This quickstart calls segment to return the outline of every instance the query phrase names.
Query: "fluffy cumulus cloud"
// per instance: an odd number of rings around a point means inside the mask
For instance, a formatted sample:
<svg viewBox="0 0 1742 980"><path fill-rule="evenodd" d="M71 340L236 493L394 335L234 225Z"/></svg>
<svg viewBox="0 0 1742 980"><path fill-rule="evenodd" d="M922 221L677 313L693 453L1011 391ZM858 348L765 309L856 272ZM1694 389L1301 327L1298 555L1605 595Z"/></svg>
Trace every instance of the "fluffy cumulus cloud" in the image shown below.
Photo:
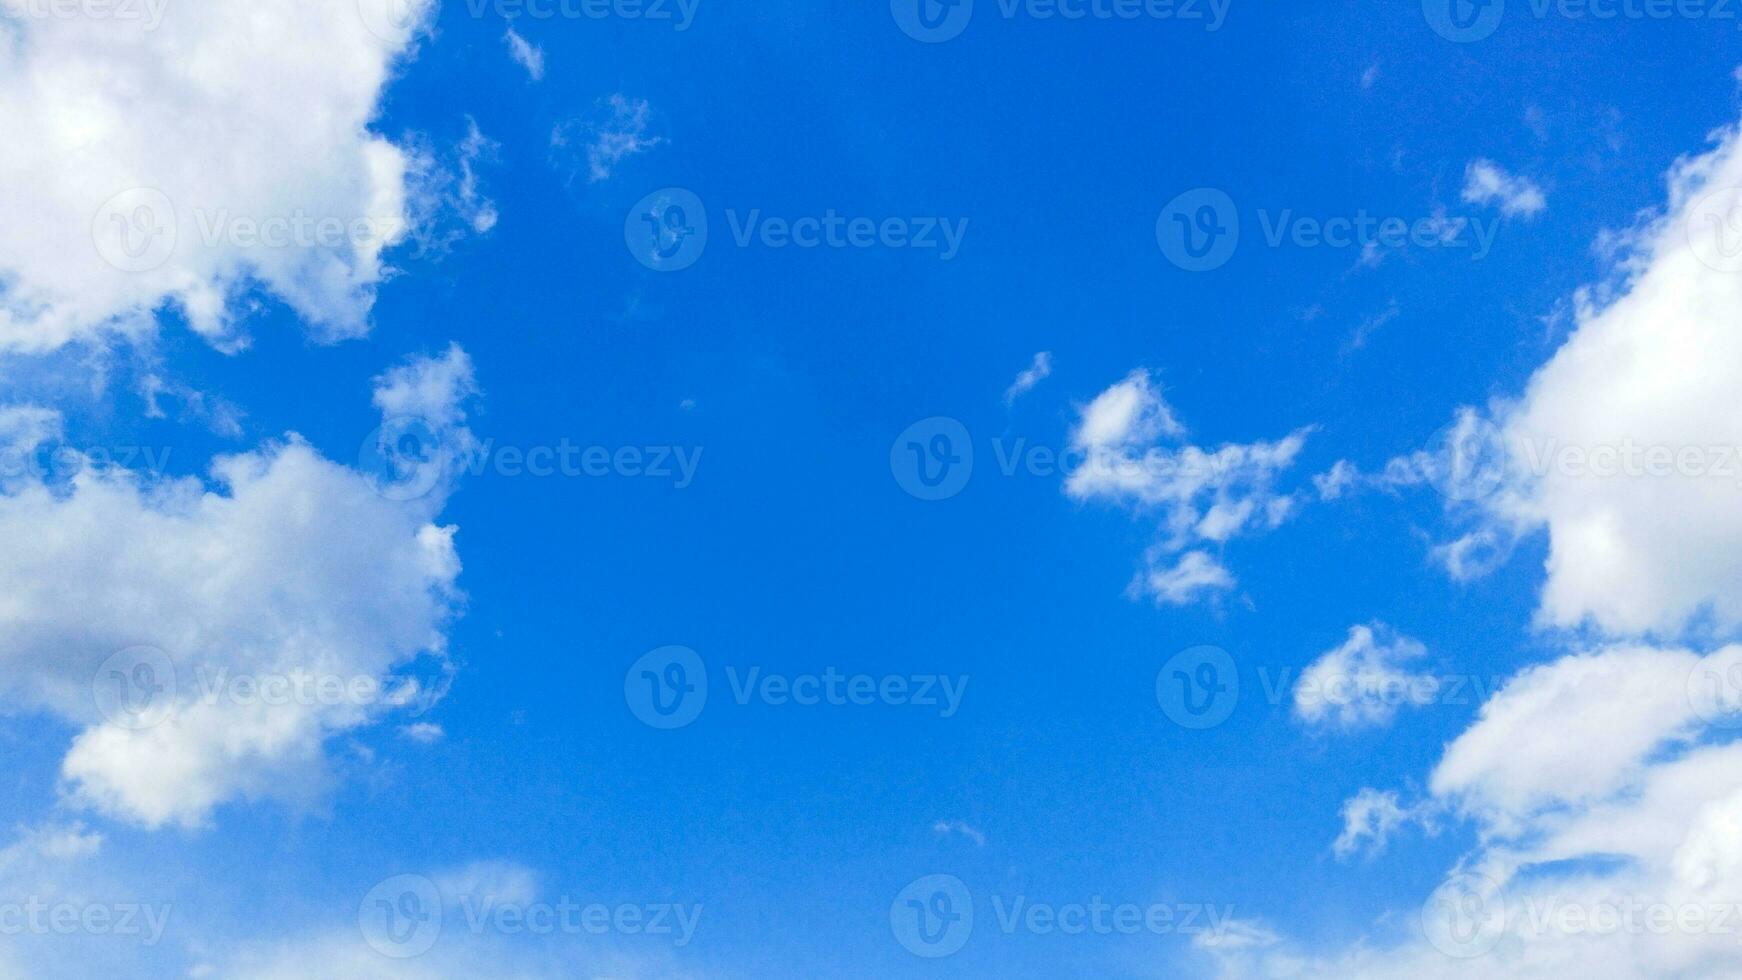
<svg viewBox="0 0 1742 980"><path fill-rule="evenodd" d="M426 703L432 692L417 677L440 677L446 627L460 604L455 528L436 524L453 458L471 443L458 402L473 391L469 362L456 347L439 358L418 360L379 379L375 400L385 410L419 412L418 426L383 449L372 436L359 456L364 464L399 452L396 465L356 466L327 459L297 436L212 462L208 479L162 479L95 462L63 480L24 475L0 485L0 541L7 542L0 584L0 690L13 705L48 711L79 728L62 767L71 801L146 826L203 824L218 805L237 798L312 795L324 783L323 744L332 735ZM55 416L34 408L0 413L0 433L24 449L52 434Z"/></svg>
<svg viewBox="0 0 1742 980"><path fill-rule="evenodd" d="M66 5L0 0L0 125L9 149L0 159L0 211L9 216L0 231L0 351L41 351L106 335L140 336L152 330L156 312L173 308L199 333L218 342L234 342L236 313L244 293L259 287L291 306L321 337L346 337L364 333L376 286L387 273L382 252L407 234L409 156L368 129L393 66L412 44L432 0L253 0L243 3L149 1L69 16Z"/></svg>
<svg viewBox="0 0 1742 980"><path fill-rule="evenodd" d="M1427 654L1424 645L1381 624L1354 626L1343 644L1327 652L1303 670L1293 690L1295 715L1310 725L1350 729L1388 725L1401 708L1427 704L1436 696L1437 684L1433 677L1408 669Z"/></svg>
<svg viewBox="0 0 1742 980"><path fill-rule="evenodd" d="M1066 477L1065 492L1077 500L1108 500L1157 517L1160 527L1157 543L1149 550L1134 589L1167 604L1182 604L1235 587L1237 581L1213 551L1241 533L1276 528L1292 514L1298 497L1275 490L1278 476L1292 466L1311 430L1301 429L1277 441L1224 445L1213 450L1185 443L1186 432L1152 376L1140 369L1104 391L1083 408L1071 436L1071 450L1078 463Z"/></svg>
<svg viewBox="0 0 1742 980"><path fill-rule="evenodd" d="M1733 129L1721 134L1715 149L1680 162L1669 175L1669 208L1634 231L1619 282L1581 294L1575 330L1560 350L1533 376L1521 398L1494 413L1505 478L1483 502L1491 519L1489 534L1546 531L1550 547L1540 615L1546 624L1562 627L1595 626L1612 635L1673 635L1693 625L1728 630L1742 624L1742 414L1735 374L1742 348L1742 143Z"/></svg>
<svg viewBox="0 0 1742 980"><path fill-rule="evenodd" d="M1284 941L1264 950L1227 953L1220 958L1226 975L1248 977L1737 977L1736 944L1742 940L1742 745L1724 736L1742 726L1742 646L1701 655L1685 650L1623 645L1568 657L1521 672L1484 706L1476 722L1447 748L1430 781L1428 798L1405 807L1395 792L1364 791L1344 808L1346 827L1333 849L1345 857L1370 840L1378 847L1396 827L1429 811L1457 816L1475 825L1479 844L1405 924L1341 954L1314 955Z"/></svg>
<svg viewBox="0 0 1742 980"><path fill-rule="evenodd" d="M1742 977L1742 845L1742 646L1722 645L1742 624L1742 513L1735 447L1742 445L1742 399L1733 382L1742 344L1742 143L1730 129L1707 152L1681 160L1670 172L1668 207L1627 233L1618 276L1579 295L1575 329L1517 399L1460 417L1436 466L1405 457L1376 479L1394 486L1431 480L1449 493L1451 512L1477 525L1441 557L1476 573L1473 552L1503 553L1520 536L1546 532L1549 550L1538 618L1577 651L1520 671L1483 706L1471 726L1446 747L1419 800L1370 789L1349 801L1334 852L1346 856L1415 819L1447 820L1473 832L1474 844L1417 912L1388 916L1361 942L1330 953L1283 939L1262 948L1219 952L1215 959L1226 976L1360 978ZM1348 487L1346 470L1320 487Z"/></svg>

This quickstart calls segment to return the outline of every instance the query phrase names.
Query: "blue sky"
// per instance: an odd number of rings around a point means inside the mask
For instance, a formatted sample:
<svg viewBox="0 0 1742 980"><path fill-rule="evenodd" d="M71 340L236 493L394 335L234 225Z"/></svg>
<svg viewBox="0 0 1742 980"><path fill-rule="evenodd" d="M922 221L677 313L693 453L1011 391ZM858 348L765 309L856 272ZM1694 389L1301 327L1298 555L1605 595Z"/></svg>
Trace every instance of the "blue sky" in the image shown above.
<svg viewBox="0 0 1742 980"><path fill-rule="evenodd" d="M1607 16L1513 0L1464 37L1435 30L1435 3L1270 5L1119 6L1141 16L1067 18L976 0L958 36L915 39L906 0L840 9L789 4L605 5L262 1L255 19L214 3L171 0L129 16L0 3L0 127L26 135L0 172L15 227L0 230L0 441L13 468L0 470L0 698L8 833L0 842L0 976L445 977L490 968L506 976L1551 976L1571 963L1618 976L1724 976L1727 932L1529 928L1542 903L1732 907L1742 875L1723 830L1742 810L1726 733L1741 694L1732 472L1593 475L1555 455L1637 441L1722 464L1742 435L1733 382L1739 271L1698 237L1741 181L1735 12L1650 16L1643 1ZM59 908L165 909L162 935L33 925L33 902ZM382 687L342 703L262 704L246 687L303 672ZM1206 200L1239 244L1204 272L1181 267L1172 202L1195 229ZM571 902L616 916L601 930L503 924ZM1475 942L1435 925L1444 886L1480 905ZM1105 902L1145 925L1065 932L1046 923ZM674 200L693 243L664 269L650 237ZM835 216L836 243L800 248L788 236ZM299 217L370 228L339 242L291 222ZM1686 694L1703 670L1720 681L1716 709ZM261 246L243 226L277 222L291 241ZM790 702L836 674L833 703ZM92 82L92 63L137 86ZM1340 221L1371 233L1332 245ZM168 716L128 713L151 694Z"/></svg>

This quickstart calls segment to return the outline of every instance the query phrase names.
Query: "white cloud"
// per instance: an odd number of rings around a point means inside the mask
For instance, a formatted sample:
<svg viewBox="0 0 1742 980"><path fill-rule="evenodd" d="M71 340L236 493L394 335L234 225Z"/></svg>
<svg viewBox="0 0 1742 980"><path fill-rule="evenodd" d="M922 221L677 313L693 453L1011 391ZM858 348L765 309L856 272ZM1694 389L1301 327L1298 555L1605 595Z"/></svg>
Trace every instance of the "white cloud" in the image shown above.
<svg viewBox="0 0 1742 980"><path fill-rule="evenodd" d="M1339 499L1351 488L1357 485L1361 478L1358 469L1348 460L1338 460L1329 471L1313 477L1313 483L1322 501L1333 501Z"/></svg>
<svg viewBox="0 0 1742 980"><path fill-rule="evenodd" d="M1547 199L1541 188L1528 178L1512 175L1489 159L1478 159L1468 164L1462 198L1467 203L1486 206L1497 206L1505 217L1533 218L1547 209Z"/></svg>
<svg viewBox="0 0 1742 980"><path fill-rule="evenodd" d="M545 58L542 49L528 41L510 26L506 30L504 40L509 49L510 57L526 71L532 80L538 81L543 79L545 72Z"/></svg>
<svg viewBox="0 0 1742 980"><path fill-rule="evenodd" d="M1356 796L1346 801L1342 811L1344 829L1333 843L1333 852L1340 859L1346 859L1361 849L1364 841L1370 841L1369 853L1383 852L1391 834L1411 818L1411 813L1399 805L1399 795L1393 791L1382 792L1364 787Z"/></svg>
<svg viewBox="0 0 1742 980"><path fill-rule="evenodd" d="M1040 352L1035 355L1031 366L1020 373L1007 390L1005 394L1006 405L1011 405L1017 399L1031 390L1052 374L1052 354L1048 352Z"/></svg>
<svg viewBox="0 0 1742 980"><path fill-rule="evenodd" d="M0 493L0 537L9 557L0 571L0 686L13 700L51 712L80 728L62 766L71 802L148 826L205 824L216 806L240 797L305 798L324 787L323 743L332 733L357 728L429 695L405 670L421 657L443 658L446 625L458 610L456 529L432 523L445 498L445 483L431 482L419 494L400 494L363 472L326 459L293 434L281 442L212 462L210 486L192 478L160 480L113 467L84 467L63 487L26 475ZM463 413L443 397L463 398L472 391L469 363L456 347L440 360L423 361L383 376L376 401L385 407L416 409L435 421L428 431L464 446ZM6 429L43 434L40 412L8 412ZM314 684L328 678L356 684L337 696ZM245 686L262 680L278 685L277 693Z"/></svg>
<svg viewBox="0 0 1742 980"><path fill-rule="evenodd" d="M1309 725L1326 725L1346 729L1388 725L1402 707L1417 707L1431 702L1436 695L1437 683L1431 676L1407 671L1407 665L1426 656L1425 646L1381 624L1351 627L1345 643L1325 653L1302 672L1293 690L1295 715Z"/></svg>
<svg viewBox="0 0 1742 980"><path fill-rule="evenodd" d="M588 118L558 125L552 132L551 143L554 157L568 166L565 157L569 151L584 155L589 183L607 180L621 161L664 143L663 137L647 135L651 114L649 103L645 100L615 94L599 103Z"/></svg>
<svg viewBox="0 0 1742 980"><path fill-rule="evenodd" d="M1345 807L1345 832L1333 849L1345 855L1431 809L1452 811L1474 822L1480 843L1448 875L1448 883L1479 875L1494 920L1467 935L1493 938L1479 947L1457 944L1450 954L1423 938L1422 926L1458 909L1430 899L1419 915L1388 916L1378 936L1337 952L1313 953L1292 942L1259 952L1227 951L1219 958L1227 977L1354 978L1735 976L1735 944L1742 927L1735 895L1742 893L1742 743L1711 737L1742 722L1742 690L1735 687L1742 647L1730 647L1702 657L1683 650L1622 646L1569 657L1520 673L1485 705L1477 722L1448 748L1431 781L1429 800L1403 807L1394 794L1365 790Z"/></svg>
<svg viewBox="0 0 1742 980"><path fill-rule="evenodd" d="M1611 635L1674 634L1703 625L1728 631L1742 625L1742 406L1733 367L1742 362L1742 275L1742 221L1742 148L1734 131L1726 131L1713 151L1679 162L1669 177L1670 201L1666 214L1631 233L1618 285L1581 293L1575 330L1551 360L1534 374L1520 400L1495 409L1508 461L1505 483L1482 502L1496 532L1514 536L1546 528L1550 549L1540 614L1544 624L1569 628L1593 624Z"/></svg>
<svg viewBox="0 0 1742 980"><path fill-rule="evenodd" d="M1079 423L1072 436L1073 444L1082 449L1111 449L1146 442L1162 436L1179 437L1185 435L1185 429L1175 418L1170 407L1147 371L1139 370L1100 393L1080 414Z"/></svg>
<svg viewBox="0 0 1742 980"><path fill-rule="evenodd" d="M408 233L408 153L368 130L395 62L409 51L430 0L363 0L329 3L253 0L248 3L152 4L162 23L131 17L73 17L33 14L6 20L0 52L0 129L8 141L0 170L0 350L42 351L107 335L141 337L155 330L155 312L168 303L198 332L216 343L238 343L235 321L245 292L258 285L289 305L324 339L364 334L377 286L386 274L381 252Z"/></svg>
<svg viewBox="0 0 1742 980"><path fill-rule="evenodd" d="M1296 500L1273 489L1278 475L1293 465L1311 429L1301 429L1274 443L1229 444L1211 451L1192 445L1168 446L1159 442L1183 438L1185 431L1148 372L1139 370L1105 390L1083 409L1071 436L1071 448L1081 461L1065 478L1065 492L1076 500L1110 500L1159 517L1161 537L1145 558L1146 568L1134 586L1165 604L1184 604L1204 595L1234 588L1235 580L1224 564L1201 546L1223 544L1242 533L1275 528L1292 516Z"/></svg>
<svg viewBox="0 0 1742 980"><path fill-rule="evenodd" d="M971 841L978 847L984 847L987 841L983 832L963 821L940 820L933 825L934 833L943 836L957 834Z"/></svg>
<svg viewBox="0 0 1742 980"><path fill-rule="evenodd" d="M1237 583L1233 575L1218 559L1201 550L1183 554L1171 565L1165 564L1162 554L1154 551L1146 558L1146 568L1134 585L1134 591L1151 595L1158 603L1166 605L1187 605L1207 596L1233 589Z"/></svg>

